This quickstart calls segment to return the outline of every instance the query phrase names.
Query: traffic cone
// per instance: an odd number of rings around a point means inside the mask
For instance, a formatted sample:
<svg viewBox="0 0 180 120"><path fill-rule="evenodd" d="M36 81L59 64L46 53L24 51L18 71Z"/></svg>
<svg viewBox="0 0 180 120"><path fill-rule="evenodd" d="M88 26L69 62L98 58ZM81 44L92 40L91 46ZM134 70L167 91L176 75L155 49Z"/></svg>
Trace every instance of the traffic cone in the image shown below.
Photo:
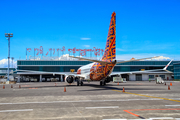
<svg viewBox="0 0 180 120"><path fill-rule="evenodd" d="M123 88L123 92L125 92L124 86Z"/></svg>
<svg viewBox="0 0 180 120"><path fill-rule="evenodd" d="M19 85L19 88L21 88L21 85Z"/></svg>
<svg viewBox="0 0 180 120"><path fill-rule="evenodd" d="M116 85L119 85L119 81L118 84Z"/></svg>
<svg viewBox="0 0 180 120"><path fill-rule="evenodd" d="M64 87L64 92L66 92L66 87Z"/></svg>
<svg viewBox="0 0 180 120"><path fill-rule="evenodd" d="M11 88L13 88L13 85L11 85Z"/></svg>
<svg viewBox="0 0 180 120"><path fill-rule="evenodd" d="M166 81L165 84L166 86Z"/></svg>
<svg viewBox="0 0 180 120"><path fill-rule="evenodd" d="M3 89L5 89L5 85L3 85Z"/></svg>
<svg viewBox="0 0 180 120"><path fill-rule="evenodd" d="M170 86L172 86L172 83L170 83Z"/></svg>
<svg viewBox="0 0 180 120"><path fill-rule="evenodd" d="M168 85L168 90L170 90L170 85Z"/></svg>

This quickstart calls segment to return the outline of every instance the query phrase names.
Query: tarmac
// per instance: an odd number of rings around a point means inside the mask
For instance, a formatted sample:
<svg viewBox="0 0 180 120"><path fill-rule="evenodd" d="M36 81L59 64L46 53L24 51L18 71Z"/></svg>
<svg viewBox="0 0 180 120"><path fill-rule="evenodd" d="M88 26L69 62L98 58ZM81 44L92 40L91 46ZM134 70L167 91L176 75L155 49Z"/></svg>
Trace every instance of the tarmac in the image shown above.
<svg viewBox="0 0 180 120"><path fill-rule="evenodd" d="M140 119L157 120L161 119L170 120L180 120L180 82L172 81L167 81L166 85L162 84L156 84L155 81L128 81L125 83L109 83L105 86L100 86L98 82L84 82L84 86L76 86L75 82L70 85L64 82L41 82L21 83L13 84L13 88L11 88L11 84L5 85L5 89L3 89L3 85L0 85L0 120L66 120L125 120ZM170 86L170 90L168 90L168 85ZM125 91L123 93L123 86ZM172 86L169 85L172 83Z"/></svg>

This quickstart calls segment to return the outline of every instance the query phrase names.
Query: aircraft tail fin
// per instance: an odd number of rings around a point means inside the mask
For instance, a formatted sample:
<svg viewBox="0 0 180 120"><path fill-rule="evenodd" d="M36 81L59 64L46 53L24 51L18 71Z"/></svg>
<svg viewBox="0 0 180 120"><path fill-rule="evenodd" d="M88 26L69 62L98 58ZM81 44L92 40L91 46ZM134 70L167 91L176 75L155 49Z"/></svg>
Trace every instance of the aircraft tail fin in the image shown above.
<svg viewBox="0 0 180 120"><path fill-rule="evenodd" d="M111 19L109 28L108 35L106 43L105 51L103 57L102 56L102 61L106 61L111 62L115 59L116 59L116 14L114 11L111 16Z"/></svg>

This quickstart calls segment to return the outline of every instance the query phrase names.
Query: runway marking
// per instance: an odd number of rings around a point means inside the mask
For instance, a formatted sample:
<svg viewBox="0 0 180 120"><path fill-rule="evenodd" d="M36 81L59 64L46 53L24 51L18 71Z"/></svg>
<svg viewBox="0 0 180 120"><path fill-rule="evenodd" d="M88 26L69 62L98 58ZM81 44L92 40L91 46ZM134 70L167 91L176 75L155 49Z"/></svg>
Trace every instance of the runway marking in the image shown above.
<svg viewBox="0 0 180 120"><path fill-rule="evenodd" d="M180 99L180 98L168 98L171 99Z"/></svg>
<svg viewBox="0 0 180 120"><path fill-rule="evenodd" d="M180 105L164 105L167 106L180 106Z"/></svg>
<svg viewBox="0 0 180 120"><path fill-rule="evenodd" d="M13 103L0 103L0 105L11 105L16 104L14 105L19 104L37 104L52 103L73 103L77 102L75 103L82 102L109 102L124 101L135 101L139 100L137 101L142 100L161 100L159 99L116 99L114 100L86 100L72 101L57 101L43 102L27 102Z"/></svg>
<svg viewBox="0 0 180 120"><path fill-rule="evenodd" d="M31 89L39 89L37 88L28 88Z"/></svg>
<svg viewBox="0 0 180 120"><path fill-rule="evenodd" d="M124 111L137 117L139 117L139 115L133 113L127 110L124 110Z"/></svg>
<svg viewBox="0 0 180 120"><path fill-rule="evenodd" d="M84 119L86 120L79 111L74 105L75 104L71 103L73 106Z"/></svg>
<svg viewBox="0 0 180 120"><path fill-rule="evenodd" d="M166 100L177 102L180 102L180 100L176 100L172 99L159 97L151 96L140 94L133 93L127 92L123 92L119 90L113 90L113 91L125 93L135 95L146 97L154 98Z"/></svg>
<svg viewBox="0 0 180 120"><path fill-rule="evenodd" d="M172 117L157 117L155 118L149 118L150 120L157 119L162 119L160 120L165 119L175 119Z"/></svg>
<svg viewBox="0 0 180 120"><path fill-rule="evenodd" d="M13 112L26 111L33 111L33 109L21 109L17 110L4 110L0 111L1 112Z"/></svg>
<svg viewBox="0 0 180 120"><path fill-rule="evenodd" d="M29 87L29 85L22 85L22 87Z"/></svg>
<svg viewBox="0 0 180 120"><path fill-rule="evenodd" d="M104 120L129 120L127 119L101 119ZM133 120L132 118L131 120ZM135 120L137 120L136 118Z"/></svg>
<svg viewBox="0 0 180 120"><path fill-rule="evenodd" d="M119 108L119 106L105 106L103 107L85 107L85 109L97 109L110 108Z"/></svg>
<svg viewBox="0 0 180 120"><path fill-rule="evenodd" d="M133 115L137 117L140 117L140 116L129 111L143 111L156 110L180 110L180 108L169 108L167 109L134 109L126 110L122 110ZM142 118L143 117L141 117L141 118Z"/></svg>
<svg viewBox="0 0 180 120"><path fill-rule="evenodd" d="M163 109L131 109L127 111L143 111L156 110L180 110L180 108L167 108Z"/></svg>
<svg viewBox="0 0 180 120"><path fill-rule="evenodd" d="M180 120L180 118L167 117L158 117L154 118L150 118L145 120L153 120L156 119L154 120L161 119L171 119ZM141 119L101 119L104 120L143 120Z"/></svg>

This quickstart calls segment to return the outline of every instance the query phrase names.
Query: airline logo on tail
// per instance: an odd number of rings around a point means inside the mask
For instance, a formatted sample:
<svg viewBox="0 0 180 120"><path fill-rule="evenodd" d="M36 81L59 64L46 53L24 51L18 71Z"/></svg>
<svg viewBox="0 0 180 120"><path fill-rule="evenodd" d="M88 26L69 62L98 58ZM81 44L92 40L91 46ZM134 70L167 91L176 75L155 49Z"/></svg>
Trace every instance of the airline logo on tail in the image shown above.
<svg viewBox="0 0 180 120"><path fill-rule="evenodd" d="M106 43L105 52L102 58L103 62L104 61L112 62L112 60L116 59L116 14L114 11L111 16L111 19L109 29L108 35Z"/></svg>

